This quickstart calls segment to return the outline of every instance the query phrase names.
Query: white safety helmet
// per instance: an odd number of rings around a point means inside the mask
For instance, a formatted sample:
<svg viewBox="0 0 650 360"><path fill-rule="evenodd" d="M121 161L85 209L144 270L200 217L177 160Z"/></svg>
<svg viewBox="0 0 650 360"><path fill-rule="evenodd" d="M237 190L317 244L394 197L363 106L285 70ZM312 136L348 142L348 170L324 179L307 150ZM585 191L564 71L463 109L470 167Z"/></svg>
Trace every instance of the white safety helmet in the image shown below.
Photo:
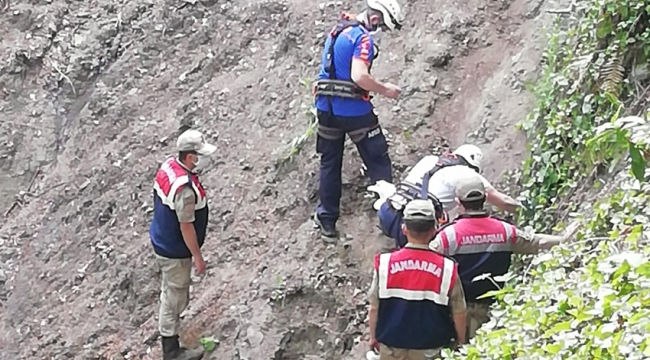
<svg viewBox="0 0 650 360"><path fill-rule="evenodd" d="M477 146L470 144L464 144L457 148L453 153L454 154L462 157L472 166L477 168L479 172L482 170L482 162L484 157L482 151Z"/></svg>
<svg viewBox="0 0 650 360"><path fill-rule="evenodd" d="M371 9L382 13L383 21L384 25L390 30L400 30L401 27L404 20L404 16L402 12L401 8L397 0L367 0L367 6Z"/></svg>

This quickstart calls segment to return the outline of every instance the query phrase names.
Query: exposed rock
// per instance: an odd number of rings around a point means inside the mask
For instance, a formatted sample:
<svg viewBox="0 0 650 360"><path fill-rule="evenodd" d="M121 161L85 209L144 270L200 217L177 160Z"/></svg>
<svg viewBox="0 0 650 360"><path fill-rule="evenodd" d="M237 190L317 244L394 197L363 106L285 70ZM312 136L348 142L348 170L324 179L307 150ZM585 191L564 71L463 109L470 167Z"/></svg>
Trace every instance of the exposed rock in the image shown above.
<svg viewBox="0 0 650 360"><path fill-rule="evenodd" d="M448 46L443 44L434 44L426 54L426 58L425 61L432 67L443 67L447 65L452 58L450 51Z"/></svg>
<svg viewBox="0 0 650 360"><path fill-rule="evenodd" d="M219 148L202 177L210 202L209 232L202 251L209 267L204 275L192 277L190 305L183 315L182 342L195 347L202 336L219 338L213 359L360 359L367 349L362 335L367 334L366 290L370 281L373 255L387 241L378 229L372 201L363 197L369 172L359 175L361 160L353 142L346 143L340 220L341 238L324 245L309 220L318 202L319 157L315 149L310 81L317 75L324 37L344 9L340 1L317 4L270 0L256 2L99 0L91 3L54 0L23 2L0 0L3 59L0 63L0 203L4 213L18 197L19 201L0 226L0 319L5 325L0 335L8 359L160 359L157 322L161 273L150 243L148 232L153 209L152 182L159 164L176 153L175 140L181 129L197 127ZM410 1L403 31L383 34L381 55L373 65L372 74L405 89L396 101L376 94L373 101L390 147L396 181L421 156L458 143L459 138L479 126L470 119L485 90L508 81L487 82L488 65L507 59L507 54L483 53L491 58L472 57L481 45L471 40L487 39L501 50L508 39L496 32L497 26L483 22L499 13L499 30L515 31L515 24L501 9L502 2L463 7L446 0L439 4L442 13L423 0ZM512 92L494 98L491 121L508 121ZM304 147L283 167L276 167L278 153L305 135ZM509 16L521 23L521 16L511 9ZM26 188L38 168L32 189ZM465 50L470 57L455 62Z"/></svg>

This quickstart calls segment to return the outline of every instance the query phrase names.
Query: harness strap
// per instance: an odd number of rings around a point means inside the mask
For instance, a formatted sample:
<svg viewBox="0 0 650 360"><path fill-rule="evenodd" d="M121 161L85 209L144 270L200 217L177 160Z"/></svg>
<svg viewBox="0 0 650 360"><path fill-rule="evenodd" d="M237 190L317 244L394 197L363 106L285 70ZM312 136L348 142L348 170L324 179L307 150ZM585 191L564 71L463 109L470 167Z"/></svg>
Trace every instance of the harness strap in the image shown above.
<svg viewBox="0 0 650 360"><path fill-rule="evenodd" d="M443 206L436 197L432 195L430 196L428 192L428 188L429 182L431 176L431 172L427 172L424 177L423 180L419 195L423 199L432 198L434 206L435 212L440 215L437 216L439 224L444 224L449 221L448 214L444 210Z"/></svg>
<svg viewBox="0 0 650 360"><path fill-rule="evenodd" d="M366 91L360 88L350 81L326 79L323 79L316 82L313 88L313 95L334 96L355 99L362 99L366 100L369 99L369 92Z"/></svg>
<svg viewBox="0 0 650 360"><path fill-rule="evenodd" d="M345 136L345 132L344 131L337 128L333 128L324 126L320 124L318 124L317 133L323 138L329 140L337 140Z"/></svg>
<svg viewBox="0 0 650 360"><path fill-rule="evenodd" d="M461 165L471 166L463 158L451 153L447 153L440 156L438 161L435 166L424 174L421 185L419 187L403 182L397 185L397 192L409 201L417 198L424 199L428 199L432 201L434 205L437 214L442 214L438 217L447 222L448 220L439 200L434 196L430 194L428 190L431 177L438 171L443 168L450 166Z"/></svg>
<svg viewBox="0 0 650 360"><path fill-rule="evenodd" d="M322 95L327 96L330 115L333 115L333 111L332 98L335 96L349 98L360 98L355 96L353 97L350 96L350 88L354 88L356 90L351 93L355 95L357 91L364 91L363 89L359 89L353 81L337 80L336 77L334 51L336 41L341 33L346 29L350 27L361 26L360 22L348 15L344 14L330 34L331 40L329 48L326 57L325 70L329 75L329 81L338 81L335 88L327 87L330 86L334 86L334 82L326 83L326 87L319 92L319 85L322 80L318 82L314 88L314 95ZM360 99L370 99L369 92L365 91Z"/></svg>
<svg viewBox="0 0 650 360"><path fill-rule="evenodd" d="M379 128L379 124L377 124L370 127L366 127L362 128L352 131L348 132L348 135L350 138L354 143L358 143L359 141L363 140L368 133L374 130Z"/></svg>
<svg viewBox="0 0 650 360"><path fill-rule="evenodd" d="M397 190L396 192L403 194L407 194L413 198L417 198L421 193L419 189L415 186L409 183L403 182L401 182L396 186ZM411 200L413 199L408 199Z"/></svg>
<svg viewBox="0 0 650 360"><path fill-rule="evenodd" d="M345 136L346 132L340 129L336 128L329 127L318 124L317 130L319 135L324 138L328 140L337 140ZM351 131L347 133L351 140L355 143L357 143L362 140L366 137L368 133L379 128L379 123L370 127L366 127Z"/></svg>
<svg viewBox="0 0 650 360"><path fill-rule="evenodd" d="M443 168L451 166L459 165L463 165L468 166L475 170L465 159L452 153L445 153L439 157L438 161L435 166L424 175L423 182L424 182L426 178L427 184L431 176Z"/></svg>
<svg viewBox="0 0 650 360"><path fill-rule="evenodd" d="M424 174L420 191L420 197L424 199L428 198L428 187L430 179L436 172L446 167L460 165L464 165L476 170L476 168L472 166L463 158L454 154L450 153L446 153L439 157L437 164L430 170Z"/></svg>
<svg viewBox="0 0 650 360"><path fill-rule="evenodd" d="M439 224L443 224L447 223L448 219L443 207L438 198L426 192L422 198L422 194L421 189L419 189L415 186L408 183L402 182L396 185L396 194L400 195L405 199L407 203L417 198L426 199L430 200L433 203L436 216L439 222ZM403 212L404 206L402 206L399 210L395 210L399 212Z"/></svg>
<svg viewBox="0 0 650 360"><path fill-rule="evenodd" d="M430 178L432 175L431 171L430 171L426 173L425 174L422 181L422 185L420 188L420 198L424 199L428 198L429 194L428 191Z"/></svg>
<svg viewBox="0 0 650 360"><path fill-rule="evenodd" d="M351 19L348 17L342 17L332 30L330 34L331 40L326 59L325 70L329 74L331 81L336 79L335 71L334 52L335 43L338 37L342 32L348 28L352 27L361 26L361 23L355 19Z"/></svg>

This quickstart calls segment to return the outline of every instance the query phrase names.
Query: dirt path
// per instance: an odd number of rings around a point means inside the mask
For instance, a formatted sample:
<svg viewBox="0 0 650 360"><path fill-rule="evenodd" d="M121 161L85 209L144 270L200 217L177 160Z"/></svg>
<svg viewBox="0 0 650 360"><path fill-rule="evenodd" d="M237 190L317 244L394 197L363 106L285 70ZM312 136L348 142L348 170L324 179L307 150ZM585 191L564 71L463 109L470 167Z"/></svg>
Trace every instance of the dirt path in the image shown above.
<svg viewBox="0 0 650 360"><path fill-rule="evenodd" d="M0 12L3 56L0 66L0 166L0 207L9 209L18 190L26 191L0 228L0 346L3 359L158 359L160 353L155 339L158 284L147 233L151 212L151 181L158 165L173 151L174 133L180 122L191 122L206 130L219 146L218 166L203 178L212 196L210 235L205 249L209 266L208 275L193 286L191 307L186 313L187 341L196 343L201 335L214 336L221 341L212 359L358 359L364 350L365 293L369 277L371 256L377 245L376 217L363 197L365 182L358 174L360 160L351 147L345 161L342 230L348 234L345 243L327 247L319 240L308 220L315 205L318 164L311 142L293 162L277 169L276 164L287 143L307 129L304 108L311 100L301 80L314 78L325 32L343 8L335 3L261 1L257 2L175 1L109 1L68 3L54 0L31 4L10 2L10 9ZM448 143L457 147L472 131L488 156L488 176L495 180L519 159L525 142L512 128L529 110L529 96L519 90L525 74L533 71L540 57L538 34L547 17L537 17L543 4L524 0L462 3L447 0L419 1L409 2L406 28L397 36L385 35L375 72L380 77L409 87L404 98L397 102L376 98L382 122L390 137L392 155L398 175L421 156Z"/></svg>

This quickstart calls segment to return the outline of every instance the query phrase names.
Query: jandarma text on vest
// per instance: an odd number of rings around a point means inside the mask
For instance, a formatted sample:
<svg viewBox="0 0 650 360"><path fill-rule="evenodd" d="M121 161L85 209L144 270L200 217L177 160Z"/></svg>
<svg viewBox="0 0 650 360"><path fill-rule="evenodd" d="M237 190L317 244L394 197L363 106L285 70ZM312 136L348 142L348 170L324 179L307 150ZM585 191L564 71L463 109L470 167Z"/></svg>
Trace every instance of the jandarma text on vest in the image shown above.
<svg viewBox="0 0 650 360"><path fill-rule="evenodd" d="M502 234L488 234L486 235L478 235L462 236L460 245L473 245L490 243L491 244L501 244L506 242L505 236Z"/></svg>
<svg viewBox="0 0 650 360"><path fill-rule="evenodd" d="M441 277L442 269L435 264L426 261L414 260L402 260L402 261L391 263L390 275L400 272L408 270L426 271L438 277Z"/></svg>

